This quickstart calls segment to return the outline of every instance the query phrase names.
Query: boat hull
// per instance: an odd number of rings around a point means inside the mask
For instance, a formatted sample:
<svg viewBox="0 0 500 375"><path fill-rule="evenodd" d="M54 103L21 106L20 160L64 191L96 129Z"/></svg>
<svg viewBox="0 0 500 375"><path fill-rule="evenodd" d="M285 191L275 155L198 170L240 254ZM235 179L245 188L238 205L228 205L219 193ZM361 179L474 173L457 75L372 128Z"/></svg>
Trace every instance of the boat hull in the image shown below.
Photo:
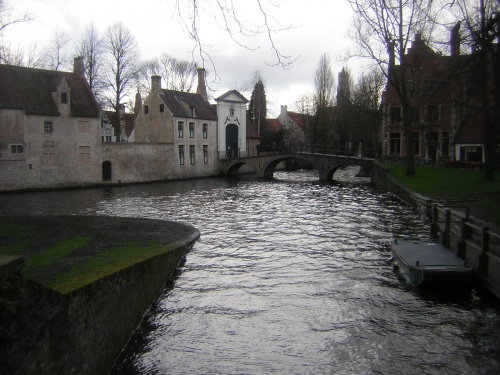
<svg viewBox="0 0 500 375"><path fill-rule="evenodd" d="M414 286L433 285L437 284L444 285L471 284L472 280L472 268L462 260L455 256L447 249L441 245L433 242L417 240L397 240L391 241L391 248L394 260L398 267L408 280L410 284Z"/></svg>

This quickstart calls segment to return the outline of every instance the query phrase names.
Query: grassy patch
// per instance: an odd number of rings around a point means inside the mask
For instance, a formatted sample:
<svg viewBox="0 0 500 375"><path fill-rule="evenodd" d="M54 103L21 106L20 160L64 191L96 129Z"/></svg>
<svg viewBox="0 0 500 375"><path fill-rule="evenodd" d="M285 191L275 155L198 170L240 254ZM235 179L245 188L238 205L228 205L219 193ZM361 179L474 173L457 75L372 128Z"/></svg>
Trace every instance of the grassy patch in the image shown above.
<svg viewBox="0 0 500 375"><path fill-rule="evenodd" d="M163 246L155 242L151 242L144 244L125 244L121 246L114 247L95 255L93 258L83 263L75 265L68 272L59 275L48 283L49 286L62 293L66 293L79 288L96 280L116 272L129 266L156 255L160 254L173 248L172 245Z"/></svg>
<svg viewBox="0 0 500 375"><path fill-rule="evenodd" d="M450 168L441 168L429 166L417 166L415 176L405 176L405 166L402 164L389 164L385 166L390 169L392 177L416 192L432 197L460 198L467 196L471 198L480 197L485 194L489 194L500 193L500 173L496 172L494 181L485 181L483 178L483 171L479 170L460 169Z"/></svg>
<svg viewBox="0 0 500 375"><path fill-rule="evenodd" d="M495 172L495 179L491 181L485 181L483 177L484 173L482 170L459 169L451 168L444 168L429 166L417 166L415 176L405 176L405 166L402 164L387 164L391 174L397 181L414 191L434 199L444 201L461 200L475 210L477 217L494 223L500 226L500 172Z"/></svg>
<svg viewBox="0 0 500 375"><path fill-rule="evenodd" d="M70 254L76 250L88 244L91 238L87 236L77 236L61 242L47 248L31 256L27 257L24 272L28 275L32 275L40 268L49 266L60 259Z"/></svg>

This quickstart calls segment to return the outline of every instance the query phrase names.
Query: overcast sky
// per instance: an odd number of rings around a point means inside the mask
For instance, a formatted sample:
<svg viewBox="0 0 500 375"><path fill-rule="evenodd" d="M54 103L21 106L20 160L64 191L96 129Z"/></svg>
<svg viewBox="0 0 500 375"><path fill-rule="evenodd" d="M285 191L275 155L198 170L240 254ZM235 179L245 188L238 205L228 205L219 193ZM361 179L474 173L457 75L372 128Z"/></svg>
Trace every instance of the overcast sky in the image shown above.
<svg viewBox="0 0 500 375"><path fill-rule="evenodd" d="M314 91L314 72L322 53L327 53L332 61L332 70L335 77L345 64L338 59L352 44L346 35L353 17L347 0L266 0L262 4L272 1L280 4L279 8L269 8L268 12L285 25L292 25L291 29L273 35L275 45L283 55L291 56L291 60L297 59L288 69L269 65L277 62L267 37L263 35L257 38L239 38L240 42L256 50L246 49L237 45L218 25L213 16L202 14L201 35L220 78L218 82L210 85L213 97L218 97L228 90L237 89L250 100L251 88L245 91L245 84L251 80L256 71L260 71L265 86L268 103L269 117L277 117L281 105L286 104L291 109L302 94ZM36 18L31 23L10 26L3 34L3 39L14 44L28 45L31 41L43 46L53 39L55 30L64 30L76 41L84 30L93 21L99 32L103 33L108 26L120 21L130 29L138 44L143 60L151 59L165 52L177 58L192 61L193 44L174 11L174 0L6 0L7 5L17 12L28 11ZM254 17L257 4L254 0L233 0L241 14L250 20ZM356 62L349 62L355 79L360 70ZM202 60L195 55L193 60L201 66ZM213 71L212 65L205 64L206 71ZM209 4L214 0L205 0L198 3ZM177 0L186 2L191 0Z"/></svg>

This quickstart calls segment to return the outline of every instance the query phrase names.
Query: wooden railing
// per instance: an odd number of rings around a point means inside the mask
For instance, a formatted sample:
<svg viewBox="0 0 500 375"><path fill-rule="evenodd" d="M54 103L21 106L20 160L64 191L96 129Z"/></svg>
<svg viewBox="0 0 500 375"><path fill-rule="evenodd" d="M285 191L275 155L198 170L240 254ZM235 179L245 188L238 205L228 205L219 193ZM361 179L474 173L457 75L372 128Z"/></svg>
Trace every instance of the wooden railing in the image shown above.
<svg viewBox="0 0 500 375"><path fill-rule="evenodd" d="M490 261L500 264L500 234L493 231L485 224L477 220L473 220L469 215L469 210L468 206L448 208L437 203L432 203L432 217L430 233L431 238L435 239L439 239L442 245L455 252L458 257L465 260L480 274L487 274L491 271ZM498 272L497 267L494 272Z"/></svg>

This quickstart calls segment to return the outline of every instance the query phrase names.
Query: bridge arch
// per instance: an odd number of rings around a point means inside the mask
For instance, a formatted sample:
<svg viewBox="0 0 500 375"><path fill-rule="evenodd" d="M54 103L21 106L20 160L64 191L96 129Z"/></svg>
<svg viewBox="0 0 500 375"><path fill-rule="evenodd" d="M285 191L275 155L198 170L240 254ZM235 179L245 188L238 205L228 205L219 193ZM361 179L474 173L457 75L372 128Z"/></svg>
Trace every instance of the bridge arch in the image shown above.
<svg viewBox="0 0 500 375"><path fill-rule="evenodd" d="M280 154L268 154L241 158L223 159L219 160L219 166L221 175L230 175L246 164L250 166L257 174L257 176L263 178L272 176L277 166L282 162L288 160L297 160L306 162L318 171L319 180L332 180L334 174L339 168L347 166L357 166L361 167L358 177L370 177L372 167L374 160L372 159L346 156L322 154L300 153L289 152Z"/></svg>
<svg viewBox="0 0 500 375"><path fill-rule="evenodd" d="M312 168L318 170L318 167L311 161L305 158L302 158L298 156L294 156L288 155L287 156L279 157L271 161L264 165L262 170L263 170L261 178L262 177L266 177L264 178L272 177L277 166L281 163L285 161L292 160L296 160L304 162L306 162L312 166Z"/></svg>

